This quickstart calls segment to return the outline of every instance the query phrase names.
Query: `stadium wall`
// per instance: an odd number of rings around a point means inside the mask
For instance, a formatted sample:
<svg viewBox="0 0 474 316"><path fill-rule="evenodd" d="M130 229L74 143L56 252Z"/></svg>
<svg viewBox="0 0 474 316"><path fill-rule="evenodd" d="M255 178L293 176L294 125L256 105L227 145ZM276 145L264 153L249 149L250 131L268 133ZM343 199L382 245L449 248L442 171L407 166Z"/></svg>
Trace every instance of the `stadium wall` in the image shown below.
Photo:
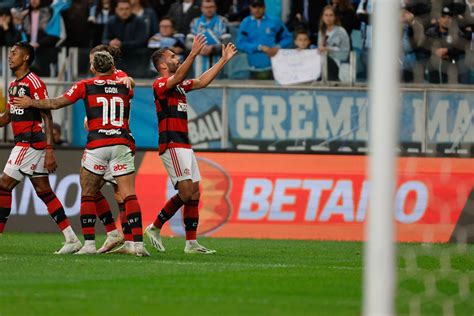
<svg viewBox="0 0 474 316"><path fill-rule="evenodd" d="M284 87L272 85L244 84L229 83L224 85L216 85L212 88L195 91L188 94L188 106L190 138L195 148L238 150L246 150L258 152L290 151L295 152L327 152L362 153L367 151L368 129L368 105L366 88L327 88L306 86L294 87ZM401 153L412 153L474 155L474 92L470 90L411 89L405 88L401 94L400 149ZM156 148L158 141L156 115L152 92L149 86L137 86L132 108L131 127L139 148ZM86 139L86 135L83 128L84 108L82 104L73 108L73 145L84 146Z"/></svg>
<svg viewBox="0 0 474 316"><path fill-rule="evenodd" d="M363 240L363 225L366 216L369 184L365 177L367 160L366 156L335 155L240 153L197 152L197 156L202 175L199 234L216 237L334 240ZM404 242L445 242L458 240L459 231L465 234L463 240L474 241L474 190L474 158L435 158L405 157L399 159L395 217L397 230L397 240ZM137 193L143 212L144 226L152 222L166 200L176 193L169 180L156 151L139 151L136 158L137 178ZM44 205L35 195L30 183L26 181L15 189L11 214L6 231L56 232L57 228L50 218ZM52 185L58 197L64 204L66 212L75 228L79 230L79 215L80 199L79 176L81 150L57 150L56 155L59 163L58 174L50 176ZM168 236L179 236L184 234L181 215L179 211L162 232ZM117 216L117 207L113 201L112 188L108 187L103 190ZM6 161L10 150L6 148L0 150L2 161ZM98 222L99 231L104 231Z"/></svg>

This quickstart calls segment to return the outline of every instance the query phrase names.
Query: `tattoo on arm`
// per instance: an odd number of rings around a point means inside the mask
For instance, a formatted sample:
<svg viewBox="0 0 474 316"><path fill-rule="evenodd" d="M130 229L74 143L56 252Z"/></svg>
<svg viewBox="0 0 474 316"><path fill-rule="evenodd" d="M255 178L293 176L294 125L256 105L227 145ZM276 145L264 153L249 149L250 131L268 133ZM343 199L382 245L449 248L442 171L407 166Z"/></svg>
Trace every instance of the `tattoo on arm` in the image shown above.
<svg viewBox="0 0 474 316"><path fill-rule="evenodd" d="M43 109L58 109L66 106L72 104L69 100L62 96L56 98L48 99L36 100L32 100L32 106L36 108Z"/></svg>

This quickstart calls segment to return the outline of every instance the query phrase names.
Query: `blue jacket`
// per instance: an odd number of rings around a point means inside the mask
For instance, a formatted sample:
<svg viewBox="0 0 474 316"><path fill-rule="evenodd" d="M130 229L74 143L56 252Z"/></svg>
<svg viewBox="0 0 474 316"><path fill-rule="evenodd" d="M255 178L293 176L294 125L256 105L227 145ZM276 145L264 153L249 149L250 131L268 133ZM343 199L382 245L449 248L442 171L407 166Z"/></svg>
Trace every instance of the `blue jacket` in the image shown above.
<svg viewBox="0 0 474 316"><path fill-rule="evenodd" d="M264 45L270 47L279 46L282 48L289 48L292 44L293 40L292 35L280 19L275 18L265 15L261 20L257 20L252 16L246 17L241 23L237 39L237 48L241 51L247 53L250 66L255 69L271 69L271 62L269 56L260 50L260 45Z"/></svg>

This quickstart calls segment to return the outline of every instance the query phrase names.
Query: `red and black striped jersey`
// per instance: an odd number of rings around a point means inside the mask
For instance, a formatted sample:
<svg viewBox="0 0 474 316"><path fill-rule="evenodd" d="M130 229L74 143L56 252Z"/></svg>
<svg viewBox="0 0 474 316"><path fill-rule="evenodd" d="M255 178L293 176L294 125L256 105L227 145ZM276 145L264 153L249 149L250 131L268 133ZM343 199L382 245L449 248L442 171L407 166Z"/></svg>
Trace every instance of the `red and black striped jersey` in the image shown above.
<svg viewBox="0 0 474 316"><path fill-rule="evenodd" d="M78 82L71 87L63 96L71 102L75 102L81 99L85 101L84 102L88 123L89 133L86 148L91 149L115 145L123 145L132 146L132 139L129 133L129 126L130 104L133 95L133 91L117 80L116 74L108 76L101 76L83 80Z"/></svg>
<svg viewBox="0 0 474 316"><path fill-rule="evenodd" d="M162 155L167 148L192 148L188 136L188 125L187 106L186 92L192 91L193 80L185 80L172 89L166 89L167 78L162 77L155 80L153 84L154 98L158 120L159 142L159 151Z"/></svg>
<svg viewBox="0 0 474 316"><path fill-rule="evenodd" d="M8 95L8 102L7 106L10 112L15 144L19 146L30 146L36 149L44 149L46 145L45 139L45 135L42 129L42 117L39 109L35 108L28 108L24 109L15 107L13 104L13 98L16 97L29 96L30 98L40 100L48 97L46 86L38 76L31 71L24 76L11 82L9 86Z"/></svg>

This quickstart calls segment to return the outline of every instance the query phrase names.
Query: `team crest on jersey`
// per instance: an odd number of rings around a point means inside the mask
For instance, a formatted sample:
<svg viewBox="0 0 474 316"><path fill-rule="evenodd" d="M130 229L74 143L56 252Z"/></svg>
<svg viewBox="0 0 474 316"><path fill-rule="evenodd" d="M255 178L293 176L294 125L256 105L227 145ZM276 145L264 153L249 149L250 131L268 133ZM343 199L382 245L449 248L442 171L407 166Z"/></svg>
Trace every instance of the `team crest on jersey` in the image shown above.
<svg viewBox="0 0 474 316"><path fill-rule="evenodd" d="M191 80L186 80L184 81L183 81L182 85L185 86L190 85L191 84Z"/></svg>
<svg viewBox="0 0 474 316"><path fill-rule="evenodd" d="M25 95L26 93L26 92L25 88L21 87L18 91L18 96L21 97Z"/></svg>
<svg viewBox="0 0 474 316"><path fill-rule="evenodd" d="M106 83L106 81L104 80L96 79L95 81L94 79L94 84L97 85L105 85Z"/></svg>

